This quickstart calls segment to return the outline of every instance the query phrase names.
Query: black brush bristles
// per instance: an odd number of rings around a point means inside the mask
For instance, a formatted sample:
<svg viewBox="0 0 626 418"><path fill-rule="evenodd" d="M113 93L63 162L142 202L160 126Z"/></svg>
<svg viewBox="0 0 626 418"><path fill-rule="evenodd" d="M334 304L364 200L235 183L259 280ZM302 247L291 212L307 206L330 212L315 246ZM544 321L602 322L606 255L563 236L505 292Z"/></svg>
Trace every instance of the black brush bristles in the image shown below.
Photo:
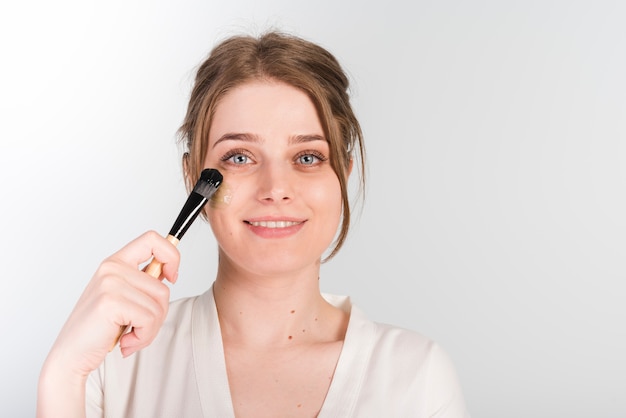
<svg viewBox="0 0 626 418"><path fill-rule="evenodd" d="M194 187L193 192L197 193L203 196L208 200L212 197L223 180L223 176L219 171L215 169L207 168L202 171L200 178Z"/></svg>
<svg viewBox="0 0 626 418"><path fill-rule="evenodd" d="M223 180L223 177L218 170L209 168L203 170L199 179L189 196L170 231L170 235L180 240L192 223L201 212L203 207L212 197Z"/></svg>

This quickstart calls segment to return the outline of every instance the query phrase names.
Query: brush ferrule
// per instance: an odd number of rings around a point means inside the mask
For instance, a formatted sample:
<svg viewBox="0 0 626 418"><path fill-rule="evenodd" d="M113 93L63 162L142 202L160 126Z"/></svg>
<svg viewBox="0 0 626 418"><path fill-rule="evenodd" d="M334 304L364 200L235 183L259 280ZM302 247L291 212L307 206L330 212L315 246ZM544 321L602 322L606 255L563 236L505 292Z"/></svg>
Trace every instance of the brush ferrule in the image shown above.
<svg viewBox="0 0 626 418"><path fill-rule="evenodd" d="M217 190L223 179L222 175L218 170L208 168L203 170L199 179L180 212L169 234L179 240L180 240L192 223L201 212L204 206Z"/></svg>
<svg viewBox="0 0 626 418"><path fill-rule="evenodd" d="M169 234L180 240L190 226L202 210L207 200L204 196L192 191L189 196L171 229Z"/></svg>

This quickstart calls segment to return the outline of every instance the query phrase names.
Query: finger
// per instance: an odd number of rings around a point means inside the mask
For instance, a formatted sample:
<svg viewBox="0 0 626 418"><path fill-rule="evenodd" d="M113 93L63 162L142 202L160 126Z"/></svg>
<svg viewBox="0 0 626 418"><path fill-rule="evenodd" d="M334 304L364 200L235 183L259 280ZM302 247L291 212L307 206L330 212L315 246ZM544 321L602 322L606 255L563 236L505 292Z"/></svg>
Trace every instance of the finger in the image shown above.
<svg viewBox="0 0 626 418"><path fill-rule="evenodd" d="M136 319L145 312L156 317L163 316L167 309L169 302L170 290L168 286L146 274L135 270L128 273L124 279L124 285L119 287L116 291L120 299L119 311L123 317L117 325L123 325L131 323L133 325L141 323Z"/></svg>
<svg viewBox="0 0 626 418"><path fill-rule="evenodd" d="M120 348L124 358L148 346L157 337L160 326L158 327L133 327L131 331L122 336L120 340Z"/></svg>
<svg viewBox="0 0 626 418"><path fill-rule="evenodd" d="M110 258L120 260L126 264L137 266L147 261L153 256L161 262L177 266L179 259L179 253L175 246L165 238L154 231L148 231L130 242L117 252L113 254Z"/></svg>
<svg viewBox="0 0 626 418"><path fill-rule="evenodd" d="M109 259L119 260L126 264L132 265L136 267L152 258L152 257L162 263L162 270L160 278L164 278L173 283L176 281L178 274L178 268L180 260L180 253L174 244L154 231L148 231L129 243L119 251L112 255Z"/></svg>
<svg viewBox="0 0 626 418"><path fill-rule="evenodd" d="M145 347L151 343L158 333L167 315L169 305L167 296L158 301L151 296L135 292L131 292L130 296L125 301L125 308L120 318L119 322L124 322L132 326L132 330L121 337L120 342L120 347L124 350L130 347L135 351ZM152 279L150 279L154 282L161 283ZM167 287L160 284L168 290Z"/></svg>
<svg viewBox="0 0 626 418"><path fill-rule="evenodd" d="M154 278L156 278L161 281L166 279L173 284L177 281L178 277L178 270L173 270L176 266L169 263L165 264L162 263L155 258L153 258L150 263L143 268L142 271Z"/></svg>
<svg viewBox="0 0 626 418"><path fill-rule="evenodd" d="M120 347L125 356L148 346L154 339L157 335L166 317L168 304L162 308L155 311L148 309L133 313L132 326L131 331L123 335L120 339Z"/></svg>

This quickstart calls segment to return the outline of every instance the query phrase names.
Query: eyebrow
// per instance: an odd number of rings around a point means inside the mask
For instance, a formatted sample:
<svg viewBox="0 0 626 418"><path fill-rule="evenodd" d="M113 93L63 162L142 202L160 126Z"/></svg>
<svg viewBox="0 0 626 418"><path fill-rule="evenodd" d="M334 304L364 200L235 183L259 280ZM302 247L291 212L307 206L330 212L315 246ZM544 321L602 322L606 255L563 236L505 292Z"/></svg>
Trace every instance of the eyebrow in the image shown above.
<svg viewBox="0 0 626 418"><path fill-rule="evenodd" d="M213 148L218 144L223 141L229 140L251 142L262 143L263 141L258 135L247 133L226 133L216 140L212 147ZM297 144L315 141L322 141L327 142L324 136L315 134L306 134L302 135L296 135L289 138L289 144Z"/></svg>
<svg viewBox="0 0 626 418"><path fill-rule="evenodd" d="M216 140L212 147L213 148L223 141L232 140L238 141L255 142L259 143L263 141L256 135L244 133L226 133Z"/></svg>

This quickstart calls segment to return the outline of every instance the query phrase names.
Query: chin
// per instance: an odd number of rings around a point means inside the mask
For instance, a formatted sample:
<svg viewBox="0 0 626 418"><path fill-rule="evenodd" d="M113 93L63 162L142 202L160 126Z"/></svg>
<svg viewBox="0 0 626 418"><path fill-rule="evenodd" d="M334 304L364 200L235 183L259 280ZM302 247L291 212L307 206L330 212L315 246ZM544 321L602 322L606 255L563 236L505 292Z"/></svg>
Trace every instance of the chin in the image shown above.
<svg viewBox="0 0 626 418"><path fill-rule="evenodd" d="M236 259L229 257L230 261L235 269L241 269L249 272L254 275L263 276L274 277L292 273L294 274L312 268L319 268L320 262L320 256L305 256L300 252L292 250L282 252L269 250L271 251L265 251L251 255L244 256Z"/></svg>

